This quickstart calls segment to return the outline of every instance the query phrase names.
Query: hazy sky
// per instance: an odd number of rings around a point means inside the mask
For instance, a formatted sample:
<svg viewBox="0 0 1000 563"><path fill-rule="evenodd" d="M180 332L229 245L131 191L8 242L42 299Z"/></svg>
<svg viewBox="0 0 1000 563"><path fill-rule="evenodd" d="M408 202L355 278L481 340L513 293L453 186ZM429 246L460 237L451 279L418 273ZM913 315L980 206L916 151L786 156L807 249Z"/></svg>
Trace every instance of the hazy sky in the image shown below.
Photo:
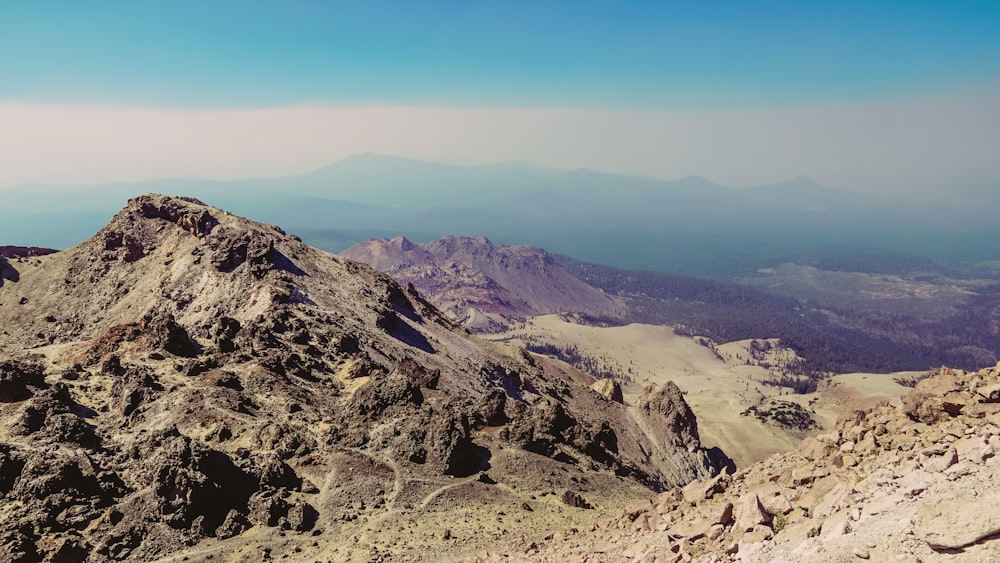
<svg viewBox="0 0 1000 563"><path fill-rule="evenodd" d="M172 1L7 2L0 4L0 188L27 183L91 183L170 176L230 178L303 172L356 152L374 152L464 164L523 159L558 168L584 167L670 178L697 174L728 185L749 185L805 175L826 183L862 190L930 193L960 189L994 190L1000 173L1000 2L839 1L835 2L582 2Z"/></svg>

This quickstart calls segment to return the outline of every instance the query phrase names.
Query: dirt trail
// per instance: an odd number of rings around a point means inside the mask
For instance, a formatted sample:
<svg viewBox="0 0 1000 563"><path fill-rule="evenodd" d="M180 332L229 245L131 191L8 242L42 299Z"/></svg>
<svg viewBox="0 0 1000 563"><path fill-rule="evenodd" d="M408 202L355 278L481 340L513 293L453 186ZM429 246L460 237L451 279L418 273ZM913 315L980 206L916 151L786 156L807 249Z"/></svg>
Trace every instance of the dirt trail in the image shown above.
<svg viewBox="0 0 1000 563"><path fill-rule="evenodd" d="M424 497L417 506L418 509L425 509L439 496L450 489L465 485L478 480L479 476L475 475L470 477L462 479L452 483L445 484L436 489Z"/></svg>

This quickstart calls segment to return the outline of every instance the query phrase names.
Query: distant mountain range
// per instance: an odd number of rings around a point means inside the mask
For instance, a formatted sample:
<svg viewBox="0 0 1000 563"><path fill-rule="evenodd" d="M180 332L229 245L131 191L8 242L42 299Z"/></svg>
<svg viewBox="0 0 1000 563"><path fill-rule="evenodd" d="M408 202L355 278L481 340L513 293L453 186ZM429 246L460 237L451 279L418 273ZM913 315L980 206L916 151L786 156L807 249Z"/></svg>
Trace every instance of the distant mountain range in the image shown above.
<svg viewBox="0 0 1000 563"><path fill-rule="evenodd" d="M554 171L522 163L462 167L369 154L350 157L305 175L221 182L190 179L172 179L93 186L29 186L3 192L4 204L0 210L0 243L63 247L78 243L110 218L122 199L149 192L190 194L243 215L279 225L324 249L337 252L368 238L402 233L414 241L427 241L447 235L482 235L502 244L529 244L589 261L627 267L722 277L742 276L771 261L822 246L872 247L944 261L980 261L1000 258L1000 228L993 219L999 206L989 201L974 207L932 205L872 196L817 184L805 178L750 188L727 188L695 176L669 181L584 170Z"/></svg>

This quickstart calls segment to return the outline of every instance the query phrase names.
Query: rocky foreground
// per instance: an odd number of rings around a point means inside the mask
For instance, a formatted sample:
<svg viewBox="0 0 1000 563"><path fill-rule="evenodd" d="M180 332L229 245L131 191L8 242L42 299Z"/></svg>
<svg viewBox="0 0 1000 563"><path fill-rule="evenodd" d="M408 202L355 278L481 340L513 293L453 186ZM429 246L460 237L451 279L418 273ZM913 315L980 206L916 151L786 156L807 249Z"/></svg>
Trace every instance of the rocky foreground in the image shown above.
<svg viewBox="0 0 1000 563"><path fill-rule="evenodd" d="M1000 364L993 368L971 373L944 368L898 400L844 417L830 431L804 440L797 451L778 455L734 473L699 481L633 503L617 518L585 531L571 530L551 534L523 547L519 554L511 557L482 553L479 560L600 561L907 561L1000 561Z"/></svg>
<svg viewBox="0 0 1000 563"><path fill-rule="evenodd" d="M483 549L514 550L543 530L590 527L650 490L663 490L717 473L727 459L701 447L695 418L674 384L650 387L631 405L602 396L550 363L481 341L445 317L416 293L367 266L316 250L276 228L240 218L191 199L149 195L134 199L103 229L78 247L44 256L19 251L0 263L0 562L261 560L342 561L460 559Z"/></svg>

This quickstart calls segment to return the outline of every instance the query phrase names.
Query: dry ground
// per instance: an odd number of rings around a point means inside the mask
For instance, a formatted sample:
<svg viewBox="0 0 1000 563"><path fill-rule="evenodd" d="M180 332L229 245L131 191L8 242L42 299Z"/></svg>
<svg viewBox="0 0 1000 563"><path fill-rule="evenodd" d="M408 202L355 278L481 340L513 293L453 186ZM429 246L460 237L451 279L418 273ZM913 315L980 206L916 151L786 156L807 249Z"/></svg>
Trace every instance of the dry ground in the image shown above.
<svg viewBox="0 0 1000 563"><path fill-rule="evenodd" d="M533 318L522 327L490 337L495 340L523 346L527 339L561 345L573 345L608 366L613 366L632 381L622 381L625 400L630 403L645 385L672 380L685 392L685 397L697 417L702 440L706 447L719 446L740 466L745 466L777 453L794 449L803 436L801 432L787 430L740 414L748 407L770 397L793 401L813 411L816 420L823 428L832 425L840 414L872 406L876 401L894 398L908 390L894 381L895 374L847 374L835 376L816 393L796 396L790 389L761 384L761 380L768 376L768 368L747 364L750 341L738 341L717 346L715 351L691 338L677 335L670 327L638 324L616 327L596 327L573 323L558 315L546 315ZM765 358L772 363L794 360L793 352L782 350Z"/></svg>

